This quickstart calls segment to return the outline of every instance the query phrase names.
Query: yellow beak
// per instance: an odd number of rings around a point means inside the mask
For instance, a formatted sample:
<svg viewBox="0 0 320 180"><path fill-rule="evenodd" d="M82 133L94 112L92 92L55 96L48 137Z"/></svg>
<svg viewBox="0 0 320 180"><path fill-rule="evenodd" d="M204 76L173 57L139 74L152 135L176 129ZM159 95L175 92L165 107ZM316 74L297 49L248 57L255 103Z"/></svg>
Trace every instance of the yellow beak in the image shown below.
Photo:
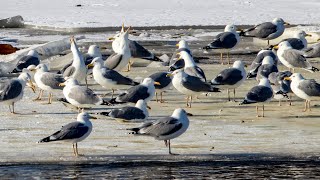
<svg viewBox="0 0 320 180"><path fill-rule="evenodd" d="M158 82L154 82L155 85L162 85Z"/></svg>
<svg viewBox="0 0 320 180"><path fill-rule="evenodd" d="M172 77L174 75L170 73L169 73L165 76L168 77Z"/></svg>
<svg viewBox="0 0 320 180"><path fill-rule="evenodd" d="M174 46L179 47L179 43L178 43Z"/></svg>
<svg viewBox="0 0 320 180"><path fill-rule="evenodd" d="M284 22L284 25L290 25L290 23L286 22Z"/></svg>
<svg viewBox="0 0 320 180"><path fill-rule="evenodd" d="M114 37L110 37L108 40L112 41L116 39Z"/></svg>
<svg viewBox="0 0 320 180"><path fill-rule="evenodd" d="M86 66L89 68L89 69L94 67L95 66L91 63Z"/></svg>
<svg viewBox="0 0 320 180"><path fill-rule="evenodd" d="M60 83L59 85L60 87L64 87L65 85L65 83Z"/></svg>
<svg viewBox="0 0 320 180"><path fill-rule="evenodd" d="M272 49L278 50L280 48L278 47L280 46L276 45L272 47L274 48Z"/></svg>
<svg viewBox="0 0 320 180"><path fill-rule="evenodd" d="M285 77L284 80L291 80L291 78L289 77Z"/></svg>

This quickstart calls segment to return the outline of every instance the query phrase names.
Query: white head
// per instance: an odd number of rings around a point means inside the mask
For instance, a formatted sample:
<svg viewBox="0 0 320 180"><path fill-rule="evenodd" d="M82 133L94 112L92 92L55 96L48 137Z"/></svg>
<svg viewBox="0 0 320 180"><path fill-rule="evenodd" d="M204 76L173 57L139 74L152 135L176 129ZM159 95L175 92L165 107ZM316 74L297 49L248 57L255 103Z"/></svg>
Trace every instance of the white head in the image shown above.
<svg viewBox="0 0 320 180"><path fill-rule="evenodd" d="M232 24L233 25L226 25L226 26L224 30L224 32L236 32L236 26Z"/></svg>
<svg viewBox="0 0 320 180"><path fill-rule="evenodd" d="M148 87L153 86L154 88L154 84L156 84L160 85L160 83L159 82L155 82L153 79L148 77L149 78L145 78L141 84L142 85Z"/></svg>
<svg viewBox="0 0 320 180"><path fill-rule="evenodd" d="M38 52L34 50L30 50L27 55L32 56L38 58L39 58L39 56Z"/></svg>
<svg viewBox="0 0 320 180"><path fill-rule="evenodd" d="M291 75L290 78L292 81L293 82L298 82L305 79L304 78L300 73L295 73Z"/></svg>
<svg viewBox="0 0 320 180"><path fill-rule="evenodd" d="M88 54L92 57L102 57L102 54L101 54L99 46L95 45L91 45L90 47L89 45Z"/></svg>
<svg viewBox="0 0 320 180"><path fill-rule="evenodd" d="M174 71L171 73L171 76L179 78L184 75L185 75L184 70L185 69L178 69Z"/></svg>
<svg viewBox="0 0 320 180"><path fill-rule="evenodd" d="M48 72L49 71L47 66L44 64L40 64L36 66L35 70L37 71L44 72Z"/></svg>
<svg viewBox="0 0 320 180"><path fill-rule="evenodd" d="M36 69L36 66L34 65L30 65L26 68L30 71L32 71Z"/></svg>
<svg viewBox="0 0 320 180"><path fill-rule="evenodd" d="M103 61L102 58L98 57L95 57L90 64L94 66L102 66L103 65Z"/></svg>
<svg viewBox="0 0 320 180"><path fill-rule="evenodd" d="M23 72L18 76L18 80L19 79L25 82L31 81L31 77L29 73L27 72Z"/></svg>
<svg viewBox="0 0 320 180"><path fill-rule="evenodd" d="M284 22L285 21L281 18L276 18L272 20L272 23L276 25L283 25L288 23Z"/></svg>
<svg viewBox="0 0 320 180"><path fill-rule="evenodd" d="M278 45L280 52L281 50L292 49L292 47L289 42L285 41L282 42L278 44L280 45Z"/></svg>
<svg viewBox="0 0 320 180"><path fill-rule="evenodd" d="M238 68L244 69L244 65L243 61L239 60L235 61L233 64L233 68L235 68L240 69Z"/></svg>
<svg viewBox="0 0 320 180"><path fill-rule="evenodd" d="M189 47L188 43L184 40L180 40L178 44L177 43L178 48L184 48L189 49Z"/></svg>
<svg viewBox="0 0 320 180"><path fill-rule="evenodd" d="M297 31L294 35L294 37L299 39L303 39L307 36L311 36L311 35L306 33L305 31L301 30L299 31Z"/></svg>
<svg viewBox="0 0 320 180"><path fill-rule="evenodd" d="M271 88L270 83L270 81L266 78L261 78L259 84L260 85L264 86L269 87Z"/></svg>
<svg viewBox="0 0 320 180"><path fill-rule="evenodd" d="M269 64L271 65L274 64L274 61L272 57L270 56L265 56L262 61L262 65Z"/></svg>
<svg viewBox="0 0 320 180"><path fill-rule="evenodd" d="M89 121L89 119L97 119L97 118L90 115L86 112L82 112L80 113L79 113L77 117L77 121L84 122L85 122L85 123Z"/></svg>
<svg viewBox="0 0 320 180"><path fill-rule="evenodd" d="M172 115L172 117L179 119L186 120L184 119L188 120L187 116L187 112L183 109L182 108L179 108L175 109Z"/></svg>
<svg viewBox="0 0 320 180"><path fill-rule="evenodd" d="M147 107L147 104L144 100L140 99L141 100L138 100L135 106L137 108L141 109L148 118L149 115Z"/></svg>

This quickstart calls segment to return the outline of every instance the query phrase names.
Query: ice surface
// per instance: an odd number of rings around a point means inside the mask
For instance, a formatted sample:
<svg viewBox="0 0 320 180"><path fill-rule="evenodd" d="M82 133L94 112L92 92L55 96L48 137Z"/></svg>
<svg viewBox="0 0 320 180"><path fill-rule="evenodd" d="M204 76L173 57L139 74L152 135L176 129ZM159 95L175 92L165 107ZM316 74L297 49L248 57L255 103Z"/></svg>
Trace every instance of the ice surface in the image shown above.
<svg viewBox="0 0 320 180"><path fill-rule="evenodd" d="M310 24L319 23L319 15L320 1L316 0L300 1L302 0L281 0L277 1L271 0L218 0L214 1L200 0L196 1L192 0L161 0L156 1L142 0L129 1L123 0L111 0L107 1L101 0L90 1L86 0L56 0L52 1L48 0L30 0L26 1L16 0L1 2L0 13L0 18L5 18L18 15L22 16L27 24L39 25L55 27L59 28L64 27L105 27L120 26L123 21L126 25L139 26L186 25L223 25L232 23L237 24L256 24L265 21L269 21L276 17L282 17L284 20L294 24ZM79 4L83 5L80 7L75 7Z"/></svg>

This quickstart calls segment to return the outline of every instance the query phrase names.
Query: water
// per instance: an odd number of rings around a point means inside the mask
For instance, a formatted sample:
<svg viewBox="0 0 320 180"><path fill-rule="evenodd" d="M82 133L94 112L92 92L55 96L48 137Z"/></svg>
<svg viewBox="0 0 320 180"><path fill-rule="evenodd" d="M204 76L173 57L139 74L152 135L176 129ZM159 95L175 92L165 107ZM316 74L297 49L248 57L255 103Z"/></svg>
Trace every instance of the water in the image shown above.
<svg viewBox="0 0 320 180"><path fill-rule="evenodd" d="M222 161L200 162L126 162L106 164L97 163L91 164L80 164L76 165L64 164L38 164L16 165L8 165L0 166L0 175L1 179L54 179L70 179L81 178L85 179L89 178L102 179L139 179L143 178L152 179L175 179L216 178L220 179L228 178L251 179L273 179L277 178L314 179L320 178L320 162L316 161L250 161Z"/></svg>

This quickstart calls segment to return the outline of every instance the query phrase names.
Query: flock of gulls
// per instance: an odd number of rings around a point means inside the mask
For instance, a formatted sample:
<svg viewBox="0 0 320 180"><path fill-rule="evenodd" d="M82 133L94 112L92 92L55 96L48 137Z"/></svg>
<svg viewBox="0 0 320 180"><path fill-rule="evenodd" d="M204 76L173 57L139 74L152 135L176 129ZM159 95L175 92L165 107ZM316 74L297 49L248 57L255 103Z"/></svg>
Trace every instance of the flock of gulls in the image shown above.
<svg viewBox="0 0 320 180"><path fill-rule="evenodd" d="M314 79L305 79L300 73L294 73L295 68L300 68L312 73L320 70L310 63L307 58L320 57L320 43L307 48L305 36L311 36L303 31L299 31L294 37L282 40L279 44L270 45L269 40L277 38L283 34L286 23L279 17L270 22L265 22L247 29L237 29L235 25L227 25L224 31L216 36L211 43L202 48L206 50L218 49L221 54L221 63L223 64L223 53L227 53L227 60L229 65L229 51L241 41L240 36L253 37L268 41L268 46L259 52L247 72L243 61L237 59L231 67L222 70L213 79L208 80L204 72L196 63L193 58L192 51L185 40L180 41L169 64L169 71L157 72L144 78L142 82L138 82L121 74L121 71L131 71L132 57L146 59L159 62L159 58L135 41L129 40L130 26L126 31L123 25L120 32L110 39L114 53L106 59L101 55L98 45L90 45L88 54L82 54L74 37L70 38L71 49L73 56L73 61L58 72L51 72L46 64L42 63L37 52L33 50L19 60L12 73L19 73L18 78L0 81L0 102L7 104L11 113L15 113L14 104L21 100L26 86L31 88L34 92L39 88L39 94L35 101L41 100L44 92L49 93L48 103L52 104L54 93L60 90L65 97L57 100L70 104L78 109L77 121L65 125L59 130L51 135L40 140L39 143L55 141L66 141L72 143L74 155L79 156L77 143L88 137L93 129L90 120L95 118L84 111L97 105L134 104L112 109L98 114L126 122L144 122L141 126L134 128L128 128L129 134L151 136L158 140L163 140L169 149L169 154L172 154L170 140L180 136L188 129L189 125L188 113L182 108L175 109L171 115L153 121L149 119L148 102L156 96L156 102L164 103L163 93L172 86L180 93L186 95L186 107L191 109L193 99L199 95L218 92L226 88L229 102L231 100L229 91L233 91L233 100L235 100L236 89L247 79L254 78L258 81L257 85L251 88L240 104L256 104L257 116L264 117L264 104L274 98L280 101L285 98L290 99L293 94L305 100L305 107L304 111L311 110L310 101L320 97L320 85ZM111 98L105 98L96 94L94 90L89 88L87 81L88 76L92 76L95 82L105 89L112 92ZM288 68L288 71L279 71L277 66L281 63ZM115 91L120 88L126 88L124 92L115 95ZM262 105L262 115L258 110L258 105Z"/></svg>

